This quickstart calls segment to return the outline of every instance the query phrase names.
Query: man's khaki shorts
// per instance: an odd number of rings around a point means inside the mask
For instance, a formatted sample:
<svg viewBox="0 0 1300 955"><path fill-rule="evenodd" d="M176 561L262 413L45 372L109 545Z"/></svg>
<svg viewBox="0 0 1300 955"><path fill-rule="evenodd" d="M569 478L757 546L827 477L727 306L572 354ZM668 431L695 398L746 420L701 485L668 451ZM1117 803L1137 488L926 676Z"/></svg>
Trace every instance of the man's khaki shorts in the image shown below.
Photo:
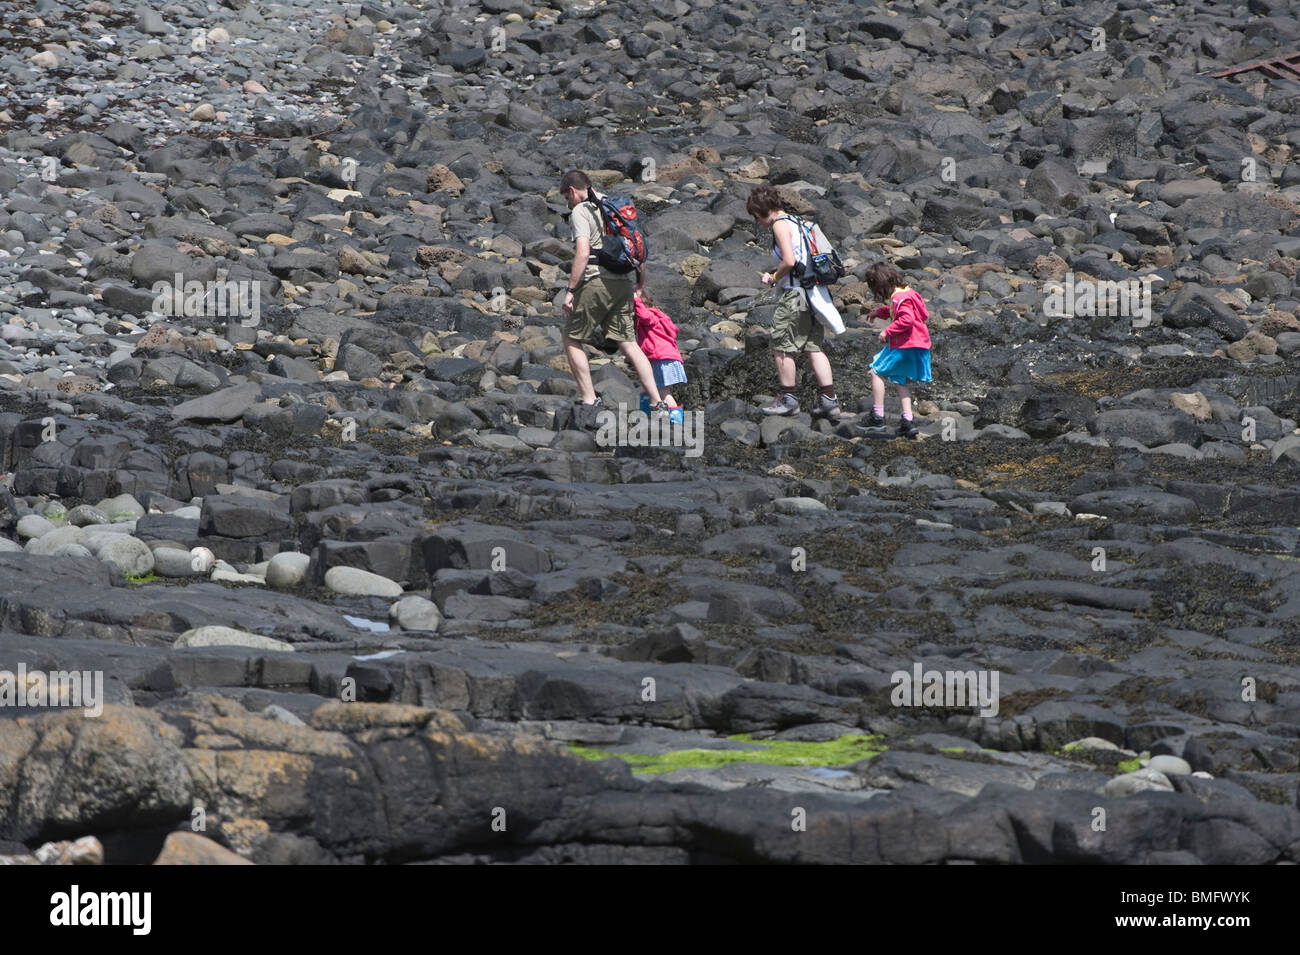
<svg viewBox="0 0 1300 955"><path fill-rule="evenodd" d="M826 329L815 319L801 288L786 291L779 301L773 318L771 346L774 351L789 352L820 352Z"/></svg>
<svg viewBox="0 0 1300 955"><path fill-rule="evenodd" d="M606 338L618 342L636 341L635 326L634 282L613 280L597 277L583 282L574 294L574 308L566 323L565 335L576 340L597 345Z"/></svg>

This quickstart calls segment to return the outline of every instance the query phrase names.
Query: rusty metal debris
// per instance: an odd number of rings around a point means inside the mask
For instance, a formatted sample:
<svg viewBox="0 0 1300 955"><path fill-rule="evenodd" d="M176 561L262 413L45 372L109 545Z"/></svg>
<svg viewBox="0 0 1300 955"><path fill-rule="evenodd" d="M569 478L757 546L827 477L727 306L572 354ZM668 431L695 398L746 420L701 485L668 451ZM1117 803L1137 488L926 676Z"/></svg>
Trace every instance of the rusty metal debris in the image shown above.
<svg viewBox="0 0 1300 955"><path fill-rule="evenodd" d="M1296 51L1212 72L1211 77L1222 78L1248 72L1260 72L1273 79L1290 79L1300 81L1300 51Z"/></svg>

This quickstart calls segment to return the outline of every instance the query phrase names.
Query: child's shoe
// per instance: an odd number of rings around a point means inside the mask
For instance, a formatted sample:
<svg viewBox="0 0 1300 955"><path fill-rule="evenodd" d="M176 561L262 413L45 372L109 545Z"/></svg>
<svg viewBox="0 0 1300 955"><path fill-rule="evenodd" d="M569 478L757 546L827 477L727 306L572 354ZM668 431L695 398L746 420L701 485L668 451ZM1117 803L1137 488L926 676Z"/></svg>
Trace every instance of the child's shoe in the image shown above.
<svg viewBox="0 0 1300 955"><path fill-rule="evenodd" d="M910 439L914 438L918 435L919 431L914 422L908 419L902 419L897 430L898 437Z"/></svg>
<svg viewBox="0 0 1300 955"><path fill-rule="evenodd" d="M873 435L882 434L887 431L887 427L885 419L882 415L875 414L874 409L866 420L856 425L858 429Z"/></svg>

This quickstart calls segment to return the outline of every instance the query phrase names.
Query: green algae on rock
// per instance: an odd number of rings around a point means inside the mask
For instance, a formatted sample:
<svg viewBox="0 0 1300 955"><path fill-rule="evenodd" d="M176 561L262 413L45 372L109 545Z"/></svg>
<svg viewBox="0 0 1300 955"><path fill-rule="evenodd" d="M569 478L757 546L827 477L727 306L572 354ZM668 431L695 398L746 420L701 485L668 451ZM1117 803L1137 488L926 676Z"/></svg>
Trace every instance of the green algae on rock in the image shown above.
<svg viewBox="0 0 1300 955"><path fill-rule="evenodd" d="M657 754L617 753L572 743L569 750L588 760L619 758L630 764L635 774L657 774L692 768L710 769L738 763L756 763L785 766L841 766L879 755L886 747L877 745L880 736L847 734L827 742L806 742L786 740L756 740L749 734L737 734L726 738L732 741L753 744L759 749L714 749L692 748Z"/></svg>

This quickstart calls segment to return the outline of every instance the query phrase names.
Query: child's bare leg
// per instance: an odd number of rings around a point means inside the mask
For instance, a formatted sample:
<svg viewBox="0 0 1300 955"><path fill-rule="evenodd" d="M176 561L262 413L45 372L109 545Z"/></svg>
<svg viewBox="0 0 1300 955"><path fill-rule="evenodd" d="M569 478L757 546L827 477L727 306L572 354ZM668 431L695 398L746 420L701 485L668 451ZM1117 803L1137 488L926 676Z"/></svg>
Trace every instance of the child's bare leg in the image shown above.
<svg viewBox="0 0 1300 955"><path fill-rule="evenodd" d="M885 384L883 379L873 370L871 373L872 385L873 405L878 408L883 408L885 397Z"/></svg>
<svg viewBox="0 0 1300 955"><path fill-rule="evenodd" d="M912 407L910 390L906 387L898 384L897 389L901 407L902 418L909 419L912 417Z"/></svg>
<svg viewBox="0 0 1300 955"><path fill-rule="evenodd" d="M670 392L664 392L660 394L662 398L670 407L676 407L677 403Z"/></svg>

